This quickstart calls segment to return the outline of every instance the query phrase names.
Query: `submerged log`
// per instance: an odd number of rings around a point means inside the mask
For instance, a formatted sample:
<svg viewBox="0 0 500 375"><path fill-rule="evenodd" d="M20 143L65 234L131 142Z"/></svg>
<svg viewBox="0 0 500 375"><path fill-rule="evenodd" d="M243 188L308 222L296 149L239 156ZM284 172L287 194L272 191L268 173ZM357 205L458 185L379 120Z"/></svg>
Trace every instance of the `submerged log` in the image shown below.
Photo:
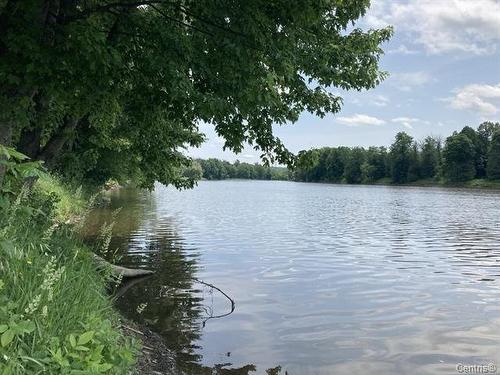
<svg viewBox="0 0 500 375"><path fill-rule="evenodd" d="M105 267L109 267L113 273L117 276L121 276L123 278L133 278L146 276L151 275L154 273L153 271L144 269L133 269L120 266L114 265L110 263L98 255L94 254L94 259L99 266Z"/></svg>

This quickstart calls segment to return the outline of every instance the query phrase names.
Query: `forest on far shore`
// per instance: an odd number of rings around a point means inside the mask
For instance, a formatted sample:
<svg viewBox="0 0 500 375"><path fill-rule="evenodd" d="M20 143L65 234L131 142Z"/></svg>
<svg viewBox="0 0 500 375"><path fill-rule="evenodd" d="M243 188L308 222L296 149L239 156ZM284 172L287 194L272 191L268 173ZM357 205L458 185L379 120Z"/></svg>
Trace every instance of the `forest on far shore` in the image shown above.
<svg viewBox="0 0 500 375"><path fill-rule="evenodd" d="M218 180L234 178L264 180L290 180L306 182L326 182L360 184L384 181L400 184L411 183L424 180L437 182L460 183L476 179L500 180L500 123L484 122L476 129L466 126L459 132L455 132L444 140L440 137L429 136L419 142L405 132L398 132L394 141L389 147L326 147L299 152L295 169L291 170L281 167L266 166L257 163L253 164L238 161L231 163L227 161L211 158L206 160L200 159L195 160L190 168L185 169L184 174L188 177L199 179Z"/></svg>

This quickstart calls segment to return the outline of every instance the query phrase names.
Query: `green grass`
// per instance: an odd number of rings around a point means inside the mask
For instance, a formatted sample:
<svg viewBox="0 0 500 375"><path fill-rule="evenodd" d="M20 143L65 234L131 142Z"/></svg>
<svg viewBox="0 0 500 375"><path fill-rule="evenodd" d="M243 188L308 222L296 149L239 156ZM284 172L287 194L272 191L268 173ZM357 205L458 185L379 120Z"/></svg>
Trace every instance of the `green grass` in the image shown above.
<svg viewBox="0 0 500 375"><path fill-rule="evenodd" d="M56 213L59 219L70 220L81 215L85 209L87 203L83 196L81 187L71 187L63 183L58 177L48 174L43 174L38 180L34 188L41 194L49 195L52 194L57 197L57 201L55 204Z"/></svg>
<svg viewBox="0 0 500 375"><path fill-rule="evenodd" d="M105 289L110 277L103 271L98 271L93 262L90 251L80 240L69 223L76 216L85 213L85 201L78 192L68 190L58 179L45 175L35 186L32 194L3 207L0 218L0 375L63 374L131 374L138 346L132 339L124 336L119 329L119 316L114 310Z"/></svg>

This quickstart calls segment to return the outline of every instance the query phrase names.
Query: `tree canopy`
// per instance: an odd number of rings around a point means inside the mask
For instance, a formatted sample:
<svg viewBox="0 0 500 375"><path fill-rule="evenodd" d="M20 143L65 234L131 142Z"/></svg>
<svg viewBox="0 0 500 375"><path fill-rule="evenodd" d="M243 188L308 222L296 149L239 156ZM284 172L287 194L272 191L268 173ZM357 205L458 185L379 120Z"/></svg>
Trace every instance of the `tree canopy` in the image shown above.
<svg viewBox="0 0 500 375"><path fill-rule="evenodd" d="M44 160L47 166L71 177L102 181L107 178L134 178L144 186L151 187L154 181L189 187L193 182L178 171L191 162L183 150L200 145L205 138L197 126L202 122L212 124L225 141L224 148L239 152L247 142L261 152L264 161L293 164L294 157L273 133L272 126L296 121L302 111L309 111L320 116L340 110L342 100L326 88L331 87L359 90L374 87L385 77L378 66L382 43L390 38L391 28L364 31L353 26L369 7L369 1L311 0L298 2L250 0L246 1L88 0L3 0L0 4L0 142L5 145L13 145L32 158Z"/></svg>
<svg viewBox="0 0 500 375"><path fill-rule="evenodd" d="M358 147L327 147L299 152L297 165L291 177L298 181L319 182L371 183L386 178L397 184L423 180L431 180L447 182L462 182L470 180L476 177L495 180L500 178L500 123L484 122L476 130L468 126L464 127L459 133L455 132L443 143L440 137L427 136L422 142L416 142L409 134L402 132L397 134L394 141L388 150L384 147L371 147L367 149Z"/></svg>

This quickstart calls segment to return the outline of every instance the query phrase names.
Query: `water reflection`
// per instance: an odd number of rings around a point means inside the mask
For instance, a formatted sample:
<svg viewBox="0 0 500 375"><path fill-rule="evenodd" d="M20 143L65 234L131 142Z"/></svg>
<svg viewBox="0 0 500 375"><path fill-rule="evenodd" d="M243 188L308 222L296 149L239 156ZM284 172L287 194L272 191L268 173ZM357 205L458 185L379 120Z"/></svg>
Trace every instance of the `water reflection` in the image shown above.
<svg viewBox="0 0 500 375"><path fill-rule="evenodd" d="M145 283L131 285L116 303L126 315L146 322L162 334L179 356L188 374L363 374L368 373L401 374L453 374L457 363L500 363L500 292L498 281L500 258L500 209L499 192L437 189L315 185L278 182L226 182L203 182L194 190L181 192L160 187L152 194L123 190L113 193L112 207L95 210L86 236L92 240L102 223L110 220L114 207L124 207L118 215L111 247L119 249L124 265L155 269L157 273ZM236 300L236 311L225 318L203 322L209 315L224 315L231 307L227 299L215 290L195 281L197 277L221 288ZM140 304L148 304L140 315L136 312Z"/></svg>
<svg viewBox="0 0 500 375"><path fill-rule="evenodd" d="M153 328L165 338L169 348L175 352L179 367L188 374L233 375L244 375L256 371L256 366L251 364L240 367L232 367L229 351L227 355L227 361L210 367L201 365L202 357L199 353L201 347L195 344L200 338L202 329L210 320L222 318L230 314L234 309L234 302L229 297L229 305L226 310L220 310L216 303L223 299L224 291L214 285L195 278L196 274L199 254L195 251L188 252L184 247L184 241L175 228L175 221L158 218L155 214L155 202L149 193L127 188L110 193L112 199L109 207L98 207L89 215L83 234L86 241L96 244L102 227L115 222L109 252L102 254L110 260L125 266L155 270L155 275L146 278L127 280L120 286L115 295L117 308L127 317L148 325ZM266 374L277 375L281 374L281 367L266 370Z"/></svg>

